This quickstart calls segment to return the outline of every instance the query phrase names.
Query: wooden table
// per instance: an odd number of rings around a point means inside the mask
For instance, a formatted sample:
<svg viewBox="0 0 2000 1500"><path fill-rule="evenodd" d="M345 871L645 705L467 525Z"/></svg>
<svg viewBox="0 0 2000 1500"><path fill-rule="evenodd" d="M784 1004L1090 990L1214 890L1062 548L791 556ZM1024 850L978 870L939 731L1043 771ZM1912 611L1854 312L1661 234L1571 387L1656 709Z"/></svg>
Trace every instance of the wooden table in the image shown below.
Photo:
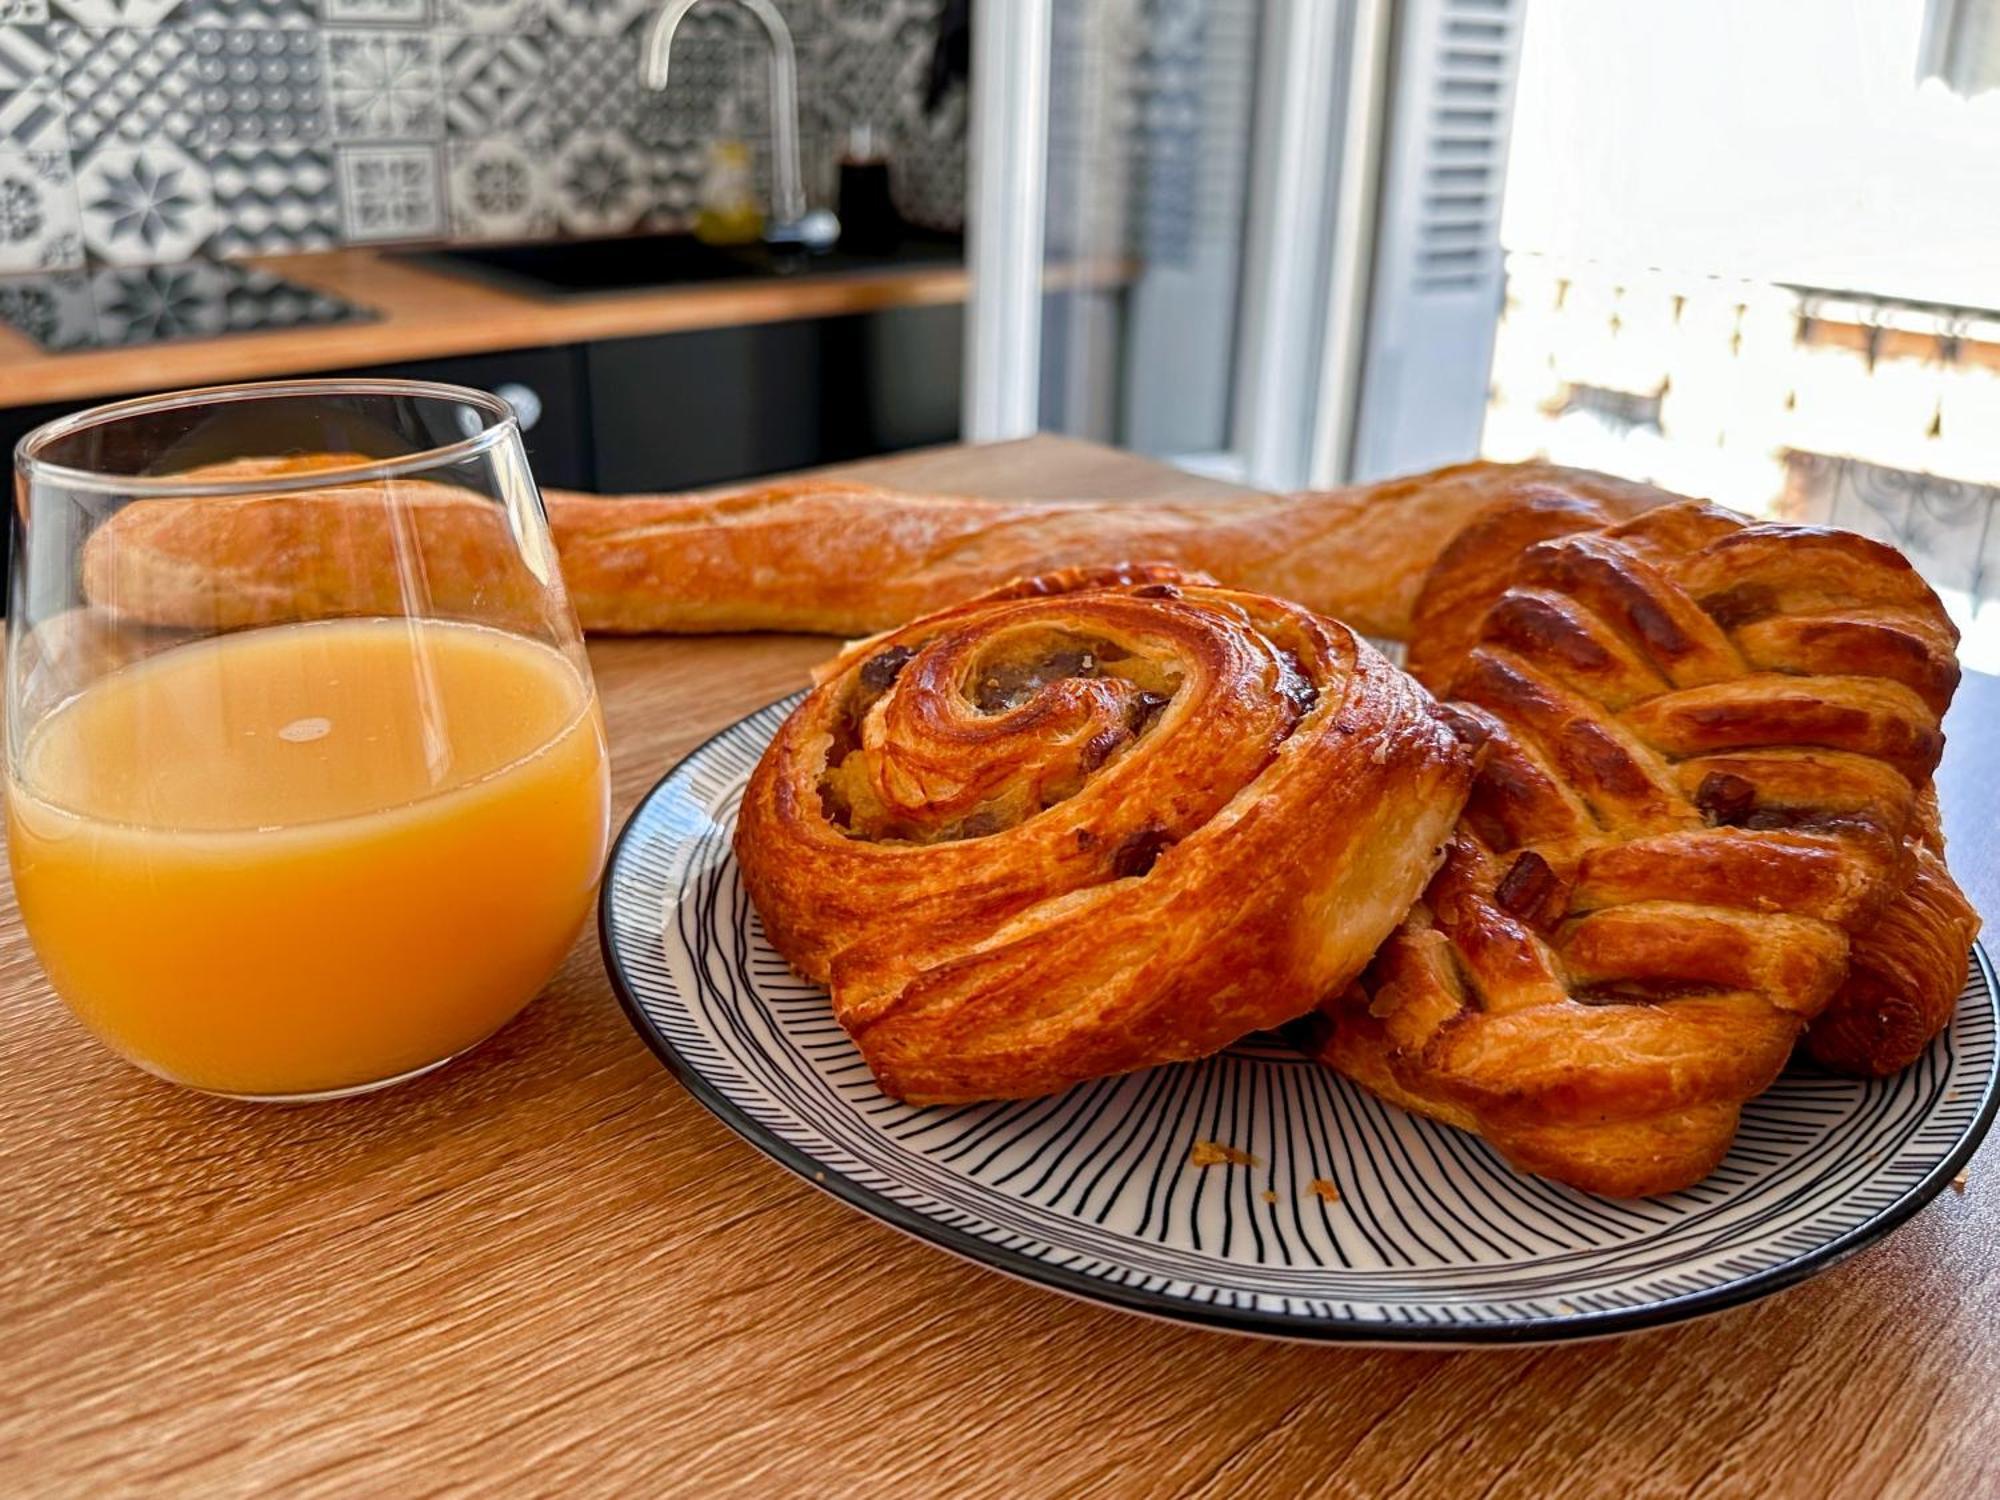
<svg viewBox="0 0 2000 1500"><path fill-rule="evenodd" d="M88 1041L43 984L6 891L0 927L0 1493L423 1494L704 1492L1234 1495L1307 1489L1354 1495L1994 1494L2000 1481L2000 1173L1975 1160L1964 1194L1947 1193L1886 1243L1795 1290L1705 1323L1600 1344L1471 1353L1390 1353L1249 1341L1112 1313L970 1267L851 1212L767 1162L683 1094L630 1030L609 992L593 938L581 943L546 997L470 1059L416 1084L345 1104L289 1109L229 1105L157 1084ZM827 641L776 637L594 643L592 652L610 724L619 812L713 729L801 684ZM1215 486L1102 450L1041 439L1003 449L932 454L864 466L886 481L1011 493L1199 493ZM2000 681L1975 678L1959 697L1943 779L1956 868L1986 912L2000 911L1995 849Z"/></svg>

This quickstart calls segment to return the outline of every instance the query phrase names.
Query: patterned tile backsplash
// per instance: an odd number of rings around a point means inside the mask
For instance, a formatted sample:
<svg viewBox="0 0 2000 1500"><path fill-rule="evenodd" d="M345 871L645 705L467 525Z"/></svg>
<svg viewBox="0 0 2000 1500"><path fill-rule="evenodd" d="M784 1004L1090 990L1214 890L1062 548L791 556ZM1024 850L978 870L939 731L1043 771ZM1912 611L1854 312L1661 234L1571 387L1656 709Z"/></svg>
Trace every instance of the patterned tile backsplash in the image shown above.
<svg viewBox="0 0 2000 1500"><path fill-rule="evenodd" d="M0 272L162 264L201 255L231 257L413 239L517 239L683 225L696 204L706 145L725 121L761 147L767 127L765 54L747 15L719 0L694 12L680 30L669 93L653 96L638 85L638 49L658 0L0 0ZM804 168L816 199L831 199L836 151L850 125L869 122L889 141L900 207L913 222L949 229L962 223L965 182L964 97L954 96L931 118L922 104L942 0L779 0L799 47Z"/></svg>

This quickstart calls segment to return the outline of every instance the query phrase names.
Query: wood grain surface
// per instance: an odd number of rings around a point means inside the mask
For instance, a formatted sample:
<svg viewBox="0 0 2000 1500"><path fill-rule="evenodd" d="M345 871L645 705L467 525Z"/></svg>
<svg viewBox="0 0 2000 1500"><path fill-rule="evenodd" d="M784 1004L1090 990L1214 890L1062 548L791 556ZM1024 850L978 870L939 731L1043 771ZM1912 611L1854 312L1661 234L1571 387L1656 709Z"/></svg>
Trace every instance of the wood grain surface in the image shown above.
<svg viewBox="0 0 2000 1500"><path fill-rule="evenodd" d="M588 936L542 999L473 1056L433 1077L360 1101L291 1109L231 1105L161 1085L111 1057L70 1020L38 974L8 889L0 899L0 1486L5 1495L969 1494L1474 1496L1975 1495L2000 1493L2000 1177L1979 1157L1963 1194L1948 1192L1888 1241L1797 1289L1707 1322L1598 1344L1469 1353L1380 1352L1251 1341L1119 1315L972 1268L847 1210L763 1159L684 1095L623 1021ZM770 637L598 642L591 649L611 731L618 814L708 733L804 682L828 641ZM1200 493L1214 486L1103 450L1043 439L861 465L882 481L1016 494ZM1999 912L2000 680L1972 678L1953 713L1943 784L1954 866L1984 912Z"/></svg>

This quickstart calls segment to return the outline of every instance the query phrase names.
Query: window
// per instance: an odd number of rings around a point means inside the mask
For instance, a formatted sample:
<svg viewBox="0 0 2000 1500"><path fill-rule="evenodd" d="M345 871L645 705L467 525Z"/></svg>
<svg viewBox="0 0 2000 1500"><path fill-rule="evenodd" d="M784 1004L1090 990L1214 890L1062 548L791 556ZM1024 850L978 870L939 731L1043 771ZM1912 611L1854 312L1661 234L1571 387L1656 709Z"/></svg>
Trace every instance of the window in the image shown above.
<svg viewBox="0 0 2000 1500"><path fill-rule="evenodd" d="M1538 0L1529 8L1501 232L1507 282L1488 391L1483 450L1496 459L1538 456L1645 479L1755 515L1854 528L1901 546L1935 587L1964 633L1963 661L1990 671L2000 662L2000 260L2000 196L1990 191L2000 110L2000 0L1917 0L1835 7L1812 0L1678 0L1674 6L1605 5L1596 0Z"/></svg>
<svg viewBox="0 0 2000 1500"><path fill-rule="evenodd" d="M1939 77L1951 90L1967 97L2000 87L2000 0L1929 0L1920 60L1920 77Z"/></svg>

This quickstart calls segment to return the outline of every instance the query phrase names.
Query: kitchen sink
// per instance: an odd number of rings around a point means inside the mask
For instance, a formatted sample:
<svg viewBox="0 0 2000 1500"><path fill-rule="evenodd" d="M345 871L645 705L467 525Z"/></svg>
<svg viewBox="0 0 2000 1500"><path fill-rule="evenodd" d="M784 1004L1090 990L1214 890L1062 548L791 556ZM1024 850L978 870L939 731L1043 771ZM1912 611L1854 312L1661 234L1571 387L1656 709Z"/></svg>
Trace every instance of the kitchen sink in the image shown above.
<svg viewBox="0 0 2000 1500"><path fill-rule="evenodd" d="M459 247L398 253L401 258L543 298L564 298L679 285L878 273L885 271L957 265L963 260L961 236L911 230L895 248L878 252L861 252L838 247L818 253L761 244L725 247L711 246L686 233L644 235L598 239Z"/></svg>

